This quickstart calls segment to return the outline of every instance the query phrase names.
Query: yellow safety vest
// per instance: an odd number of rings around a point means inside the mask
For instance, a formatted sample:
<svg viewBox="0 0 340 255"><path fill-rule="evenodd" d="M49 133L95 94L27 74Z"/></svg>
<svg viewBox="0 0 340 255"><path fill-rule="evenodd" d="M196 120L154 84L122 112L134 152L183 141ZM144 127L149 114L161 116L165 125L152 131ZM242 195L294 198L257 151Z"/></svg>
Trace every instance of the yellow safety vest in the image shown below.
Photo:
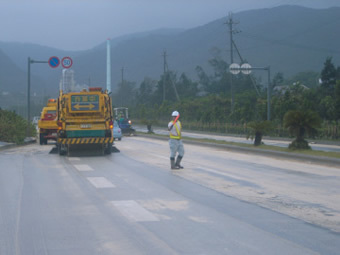
<svg viewBox="0 0 340 255"><path fill-rule="evenodd" d="M170 138L173 139L179 139L177 140L181 139L181 129L182 129L180 121L177 121L174 126L176 130L177 135L173 135L171 131L170 132ZM177 122L179 124L179 128L177 124ZM173 121L170 122L173 123Z"/></svg>

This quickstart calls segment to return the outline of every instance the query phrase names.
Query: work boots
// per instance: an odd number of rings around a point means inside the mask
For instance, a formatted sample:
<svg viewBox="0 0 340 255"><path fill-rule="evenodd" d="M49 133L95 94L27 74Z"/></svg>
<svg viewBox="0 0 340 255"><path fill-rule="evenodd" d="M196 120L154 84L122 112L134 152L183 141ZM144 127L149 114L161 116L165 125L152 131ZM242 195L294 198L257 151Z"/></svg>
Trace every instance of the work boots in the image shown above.
<svg viewBox="0 0 340 255"><path fill-rule="evenodd" d="M181 167L176 166L175 161L175 159L174 158L170 158L171 165L171 169L178 169Z"/></svg>
<svg viewBox="0 0 340 255"><path fill-rule="evenodd" d="M181 169L183 169L183 166L180 165L180 163L182 159L182 157L178 156L176 160L175 167L177 167Z"/></svg>

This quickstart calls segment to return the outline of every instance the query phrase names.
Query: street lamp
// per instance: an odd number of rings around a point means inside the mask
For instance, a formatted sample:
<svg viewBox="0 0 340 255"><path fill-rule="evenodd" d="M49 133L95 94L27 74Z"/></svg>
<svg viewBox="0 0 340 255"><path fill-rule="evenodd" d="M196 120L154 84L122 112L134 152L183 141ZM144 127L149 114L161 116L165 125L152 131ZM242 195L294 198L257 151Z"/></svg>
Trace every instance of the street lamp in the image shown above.
<svg viewBox="0 0 340 255"><path fill-rule="evenodd" d="M27 86L27 120L28 124L27 129L27 138L30 134L30 75L30 65L36 63L48 63L48 61L38 61L34 60L29 57L28 58L28 69Z"/></svg>

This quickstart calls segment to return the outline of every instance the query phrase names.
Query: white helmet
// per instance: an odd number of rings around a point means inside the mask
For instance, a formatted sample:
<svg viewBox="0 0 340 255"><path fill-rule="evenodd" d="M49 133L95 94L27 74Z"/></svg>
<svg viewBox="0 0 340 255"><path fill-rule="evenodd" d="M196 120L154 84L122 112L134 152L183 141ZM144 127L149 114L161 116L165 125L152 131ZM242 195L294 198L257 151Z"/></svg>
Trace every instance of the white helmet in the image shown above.
<svg viewBox="0 0 340 255"><path fill-rule="evenodd" d="M177 111L173 111L172 114L173 117L177 117L179 114L179 112Z"/></svg>

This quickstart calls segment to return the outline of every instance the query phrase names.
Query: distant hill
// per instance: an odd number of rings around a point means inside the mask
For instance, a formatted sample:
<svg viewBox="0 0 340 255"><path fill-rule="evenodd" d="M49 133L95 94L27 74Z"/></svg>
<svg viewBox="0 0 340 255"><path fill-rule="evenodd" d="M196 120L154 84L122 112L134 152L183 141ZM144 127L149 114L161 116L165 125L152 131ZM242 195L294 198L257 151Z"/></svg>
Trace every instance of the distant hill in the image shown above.
<svg viewBox="0 0 340 255"><path fill-rule="evenodd" d="M20 50L17 52L10 55L4 53L0 46L0 92L13 92L22 94L26 95L28 79L27 71L28 67L28 57L22 58L18 57L20 56ZM33 71L35 64L31 64L31 75L32 93L41 93L42 91L46 92L50 90L49 89L43 76L41 76L41 72ZM13 52L15 52L14 44L10 44L13 48ZM38 46L33 46L40 50L42 49ZM25 69L21 69L24 65ZM11 51L8 52L11 53Z"/></svg>
<svg viewBox="0 0 340 255"><path fill-rule="evenodd" d="M23 90L24 88L25 81L27 81L27 75L20 69L18 67L6 54L5 55L1 49L0 50L0 93L11 91L19 90Z"/></svg>
<svg viewBox="0 0 340 255"><path fill-rule="evenodd" d="M340 33L337 32L340 24L340 8L321 9L312 9L294 6L282 6L274 8L241 12L234 15L234 20L240 23L234 27L241 32L235 34L234 39L243 58L249 61L252 66L262 67L271 66L272 73L281 72L287 77L302 71L321 71L324 61L328 56L332 56L335 63L340 61ZM195 66L200 65L208 69L208 60L212 58L211 49L216 47L222 50L222 57L230 63L230 54L229 33L225 18L221 18L203 26L191 29L175 35L164 35L152 34L144 37L122 41L112 49L113 81L118 82L120 78L120 70L123 65L126 71L125 78L131 80L139 82L146 76L158 79L162 72L163 66L162 51L167 50L169 68L180 73L184 72L196 79ZM105 83L105 48L93 52L80 55L76 62L80 64L79 69L75 66L76 73L86 82L86 74L90 74L97 79L92 79L100 84ZM235 51L235 60L237 56Z"/></svg>
<svg viewBox="0 0 340 255"><path fill-rule="evenodd" d="M13 89L22 86L27 86L27 69L28 57L34 60L41 61L47 61L52 55L61 58L68 56L72 58L74 63L72 68L76 71L76 81L80 84L88 84L90 80L92 84L106 84L106 55L106 41L91 49L83 51L66 51L44 46L29 43L5 42L0 42L0 50L7 55L0 56L0 63L5 63L3 70L3 75L0 75L0 82L3 80L11 80L13 85ZM32 92L40 93L42 88L45 94L54 95L57 93L62 72L61 68L52 69L48 64L38 64L31 64L31 74L36 76L32 78ZM128 40L135 40L155 34L163 36L168 35L175 35L185 30L179 29L164 28L150 31L126 35L111 39L111 46L113 53L116 46ZM18 76L12 75L6 75L6 69L13 69L13 73L18 73ZM23 77L19 85L16 81L19 77ZM7 59L10 59L11 64L7 65ZM15 68L11 66L16 65Z"/></svg>
<svg viewBox="0 0 340 255"><path fill-rule="evenodd" d="M240 23L233 27L241 32L234 35L235 42L243 58L247 60L252 66L260 67L271 66L272 74L282 72L286 78L302 71L321 71L324 62L327 57L332 56L334 63L340 64L340 35L339 31L340 19L340 8L315 9L293 6L283 6L274 8L246 11L234 14L233 19ZM145 76L158 79L163 71L163 62L162 53L165 48L168 55L167 61L170 69L179 73L186 72L192 79L197 79L195 69L198 64L207 70L209 67L208 60L213 57L211 52L214 47L221 49L221 56L229 63L230 57L229 32L226 24L227 18L223 17L205 25L184 31L164 29L115 38L111 40L112 68L112 78L113 86L116 86L121 79L121 68L124 67L126 80L133 81L139 84ZM78 84L106 85L106 53L105 42L87 51L69 52L41 46L13 43L0 43L0 49L20 68L22 73L27 71L27 56L37 59L47 59L51 56L55 55L59 57L70 56L75 60L72 68L75 72L75 79ZM35 64L32 69L32 73L37 75L46 81L46 88L50 91L57 91L62 69L53 70L46 65ZM13 67L13 74L20 71ZM239 62L235 51L235 61ZM261 71L254 74L259 76ZM5 76L12 72L5 72Z"/></svg>

